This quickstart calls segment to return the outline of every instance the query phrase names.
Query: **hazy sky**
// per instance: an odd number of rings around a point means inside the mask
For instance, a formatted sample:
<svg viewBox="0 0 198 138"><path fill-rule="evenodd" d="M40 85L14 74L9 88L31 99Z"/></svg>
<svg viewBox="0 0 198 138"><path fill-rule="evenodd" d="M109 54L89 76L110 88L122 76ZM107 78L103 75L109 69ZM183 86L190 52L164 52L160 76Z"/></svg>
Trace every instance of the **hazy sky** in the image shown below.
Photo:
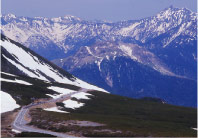
<svg viewBox="0 0 198 138"><path fill-rule="evenodd" d="M84 19L93 20L97 19L100 20L104 20L113 21L133 19L138 19L154 15L164 9L172 5L175 7L185 7L197 13L197 0L2 0L2 14L12 13L18 16L24 16L33 17L38 16L51 17L55 17L67 15L73 15Z"/></svg>

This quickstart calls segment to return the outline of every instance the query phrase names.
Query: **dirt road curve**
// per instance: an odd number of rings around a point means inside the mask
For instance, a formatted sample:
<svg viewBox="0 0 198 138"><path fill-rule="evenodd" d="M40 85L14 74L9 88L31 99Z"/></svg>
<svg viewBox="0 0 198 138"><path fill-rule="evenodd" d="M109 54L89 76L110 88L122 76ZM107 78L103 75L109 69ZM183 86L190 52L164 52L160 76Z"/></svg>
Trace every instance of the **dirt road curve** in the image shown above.
<svg viewBox="0 0 198 138"><path fill-rule="evenodd" d="M62 99L69 98L71 97L71 95L81 92L86 92L89 90L82 88L79 91L69 94L61 96L60 98L54 99L50 99L52 100L37 103L33 103L29 105L22 107L17 116L15 119L14 123L13 124L13 128L20 131L30 132L34 132L48 134L53 135L59 137L70 137L74 138L75 136L68 135L63 133L55 132L50 131L36 128L32 127L27 125L27 121L24 118L26 114L29 109L30 108L34 106L36 106L47 103L54 102L58 101Z"/></svg>

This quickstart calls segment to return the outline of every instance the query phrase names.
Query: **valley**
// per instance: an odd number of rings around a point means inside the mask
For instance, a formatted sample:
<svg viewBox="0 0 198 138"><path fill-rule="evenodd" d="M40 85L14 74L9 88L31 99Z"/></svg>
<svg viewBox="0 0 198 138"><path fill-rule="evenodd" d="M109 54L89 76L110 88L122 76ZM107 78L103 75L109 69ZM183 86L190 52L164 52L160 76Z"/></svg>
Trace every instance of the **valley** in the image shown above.
<svg viewBox="0 0 198 138"><path fill-rule="evenodd" d="M70 15L49 18L45 17L25 17L12 14L1 15L1 38L0 42L1 52L1 70L0 74L1 90L1 131L2 137L197 137L197 14L186 8L178 8L171 6L154 15L143 19L118 21L114 22L95 20L86 20Z"/></svg>
<svg viewBox="0 0 198 138"><path fill-rule="evenodd" d="M82 81L43 58L32 51L4 36L2 36L2 51L1 55L2 59L1 82L2 85L1 90L10 95L18 106L15 106L13 111L2 113L2 117L4 118L9 114L10 121L6 120L2 122L3 130L3 135L8 136L73 136L85 137L100 136L167 136L195 136L197 131L192 128L196 128L196 108L184 107L171 105L158 98L146 98L134 99L111 94L108 91ZM38 65L36 69L22 59L22 55L29 59L34 65ZM23 54L19 56L18 50L10 50L11 45L13 49L19 49ZM171 113L171 119L169 116Z"/></svg>

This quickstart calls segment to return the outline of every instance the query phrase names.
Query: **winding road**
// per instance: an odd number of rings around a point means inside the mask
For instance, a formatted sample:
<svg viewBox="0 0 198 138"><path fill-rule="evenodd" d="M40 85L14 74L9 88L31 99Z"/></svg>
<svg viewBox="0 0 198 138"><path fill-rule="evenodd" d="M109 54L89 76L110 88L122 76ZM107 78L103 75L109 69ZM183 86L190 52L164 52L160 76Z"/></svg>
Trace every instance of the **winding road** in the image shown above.
<svg viewBox="0 0 198 138"><path fill-rule="evenodd" d="M20 131L31 132L35 132L40 133L53 135L59 137L70 137L74 138L76 136L72 136L64 133L54 132L50 131L37 128L33 127L27 125L28 122L24 119L26 114L31 107L36 106L43 104L50 103L54 103L58 101L71 98L71 95L82 92L87 92L88 90L83 88L82 87L79 91L64 95L63 95L60 97L55 99L51 99L47 101L40 102L34 103L32 103L29 105L22 107L14 121L12 127L17 130Z"/></svg>

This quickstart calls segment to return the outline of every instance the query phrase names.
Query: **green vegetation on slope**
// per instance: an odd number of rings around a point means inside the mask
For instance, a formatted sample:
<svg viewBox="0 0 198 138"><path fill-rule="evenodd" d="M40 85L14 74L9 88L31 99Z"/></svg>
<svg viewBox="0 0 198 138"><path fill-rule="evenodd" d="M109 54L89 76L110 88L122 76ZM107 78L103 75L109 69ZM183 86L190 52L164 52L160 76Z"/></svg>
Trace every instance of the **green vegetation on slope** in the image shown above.
<svg viewBox="0 0 198 138"><path fill-rule="evenodd" d="M85 103L85 106L75 110L69 109L71 110L65 109L65 110L70 112L69 114L63 113L50 112L41 110L35 110L30 113L33 117L31 124L43 128L51 129L55 131L60 131L64 132L68 131L72 131L71 128L75 131L82 131L83 136L163 136L169 137L173 136L182 137L189 137L196 136L196 131L191 128L198 126L196 124L197 117L196 110L197 109L175 106L152 101L134 99L113 95L95 91L89 92L95 96L90 96L91 100L81 100L79 101ZM53 127L52 123L63 122L67 120L83 120L96 122L101 123L107 125L97 128L89 128L81 127L67 126L63 125L58 128L57 127ZM108 132L104 133L95 132L96 129L110 129L115 131L118 130L122 132L122 134L118 135L109 134ZM44 122L40 123L39 119L40 120L45 120Z"/></svg>

